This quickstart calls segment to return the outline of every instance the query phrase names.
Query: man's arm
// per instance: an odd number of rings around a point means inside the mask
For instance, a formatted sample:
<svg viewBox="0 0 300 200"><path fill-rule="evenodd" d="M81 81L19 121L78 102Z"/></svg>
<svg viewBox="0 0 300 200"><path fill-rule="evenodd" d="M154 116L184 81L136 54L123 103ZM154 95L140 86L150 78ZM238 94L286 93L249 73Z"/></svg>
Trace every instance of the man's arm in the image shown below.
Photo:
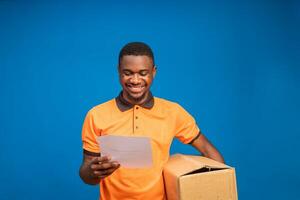
<svg viewBox="0 0 300 200"><path fill-rule="evenodd" d="M88 155L88 154L84 152L83 155L83 161L79 171L79 174L81 178L84 182L88 184L93 185L99 184L100 180L108 176L114 172L120 165L120 164L114 161L111 161L109 157L103 156L101 158L100 154L98 155Z"/></svg>
<svg viewBox="0 0 300 200"><path fill-rule="evenodd" d="M199 133L198 137L192 141L191 145L203 154L204 156L222 163L224 163L224 160L222 156L219 152L208 140L202 133Z"/></svg>

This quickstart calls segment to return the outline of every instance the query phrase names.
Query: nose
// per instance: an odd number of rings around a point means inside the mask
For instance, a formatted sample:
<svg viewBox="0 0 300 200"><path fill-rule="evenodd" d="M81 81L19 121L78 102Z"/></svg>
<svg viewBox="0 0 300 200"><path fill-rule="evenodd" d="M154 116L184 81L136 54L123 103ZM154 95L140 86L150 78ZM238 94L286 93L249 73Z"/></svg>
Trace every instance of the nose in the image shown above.
<svg viewBox="0 0 300 200"><path fill-rule="evenodd" d="M131 83L134 84L138 84L139 82L139 75L138 74L134 74L130 80Z"/></svg>

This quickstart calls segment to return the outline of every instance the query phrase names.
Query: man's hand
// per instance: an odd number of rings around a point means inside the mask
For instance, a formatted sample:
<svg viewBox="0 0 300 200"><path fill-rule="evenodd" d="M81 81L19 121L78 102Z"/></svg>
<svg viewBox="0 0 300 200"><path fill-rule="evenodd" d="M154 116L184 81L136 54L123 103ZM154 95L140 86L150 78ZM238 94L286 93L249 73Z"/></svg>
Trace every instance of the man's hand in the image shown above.
<svg viewBox="0 0 300 200"><path fill-rule="evenodd" d="M97 157L84 154L83 162L80 169L80 176L85 183L94 185L99 183L101 179L102 179L108 176L113 173L116 169L118 169L120 165L119 163L115 161L111 161L110 157L104 156L100 157L102 156Z"/></svg>
<svg viewBox="0 0 300 200"><path fill-rule="evenodd" d="M91 160L89 164L88 163L90 170L91 168L90 173L91 177L98 178L100 178L101 179L106 177L113 173L120 165L118 162L114 161L112 162L109 157L105 156L101 157L96 157Z"/></svg>

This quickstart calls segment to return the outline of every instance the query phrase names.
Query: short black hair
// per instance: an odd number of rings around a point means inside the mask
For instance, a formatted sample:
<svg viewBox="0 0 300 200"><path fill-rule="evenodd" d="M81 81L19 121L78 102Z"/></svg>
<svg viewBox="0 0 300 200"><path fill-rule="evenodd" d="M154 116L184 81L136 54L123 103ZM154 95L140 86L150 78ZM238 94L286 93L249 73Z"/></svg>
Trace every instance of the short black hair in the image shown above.
<svg viewBox="0 0 300 200"><path fill-rule="evenodd" d="M145 44L147 43L139 42L131 42L127 44L121 49L121 50L119 54L119 66L120 64L121 58L126 55L145 56L147 56L151 58L153 63L153 67L155 65L153 52L149 45Z"/></svg>

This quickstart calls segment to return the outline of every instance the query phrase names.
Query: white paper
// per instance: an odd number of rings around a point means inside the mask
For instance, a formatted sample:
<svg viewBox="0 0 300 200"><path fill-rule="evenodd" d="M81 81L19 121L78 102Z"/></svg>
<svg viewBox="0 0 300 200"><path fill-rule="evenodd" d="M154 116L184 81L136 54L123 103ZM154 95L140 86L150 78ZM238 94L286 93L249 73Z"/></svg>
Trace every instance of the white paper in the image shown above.
<svg viewBox="0 0 300 200"><path fill-rule="evenodd" d="M101 156L110 156L113 161L119 162L122 167L129 168L144 168L152 166L152 152L151 147L150 138L146 137L121 136L109 135L101 136L97 138L98 143L100 147Z"/></svg>

